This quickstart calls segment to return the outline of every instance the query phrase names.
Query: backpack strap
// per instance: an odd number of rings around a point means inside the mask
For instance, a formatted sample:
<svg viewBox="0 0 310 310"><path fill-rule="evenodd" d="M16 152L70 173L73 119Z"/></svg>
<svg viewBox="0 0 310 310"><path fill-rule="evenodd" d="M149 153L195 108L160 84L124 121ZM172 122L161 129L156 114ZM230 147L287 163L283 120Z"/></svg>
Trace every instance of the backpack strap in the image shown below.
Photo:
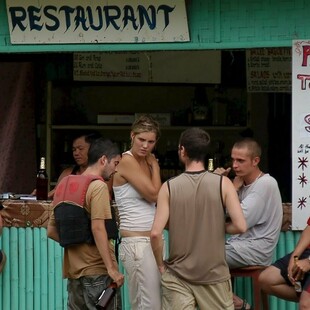
<svg viewBox="0 0 310 310"><path fill-rule="evenodd" d="M69 175L62 179L58 185L57 184L56 190L54 195L53 204L54 207L61 202L65 201L69 201L77 204L83 207L85 202L86 193L89 185L91 181L97 180L101 180L103 181L102 177L93 175Z"/></svg>

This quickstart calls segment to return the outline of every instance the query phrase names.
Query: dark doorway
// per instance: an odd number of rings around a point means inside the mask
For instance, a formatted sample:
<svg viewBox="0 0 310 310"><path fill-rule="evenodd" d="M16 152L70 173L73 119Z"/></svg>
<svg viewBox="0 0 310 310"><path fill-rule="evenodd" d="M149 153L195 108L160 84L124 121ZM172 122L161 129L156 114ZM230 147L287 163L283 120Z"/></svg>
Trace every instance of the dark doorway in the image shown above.
<svg viewBox="0 0 310 310"><path fill-rule="evenodd" d="M268 121L269 141L269 152L268 156L269 160L269 169L270 173L278 182L282 197L283 202L291 202L292 190L292 167L291 149L292 147L291 137L292 119L292 99L291 94L283 93L275 93L269 95L269 117Z"/></svg>

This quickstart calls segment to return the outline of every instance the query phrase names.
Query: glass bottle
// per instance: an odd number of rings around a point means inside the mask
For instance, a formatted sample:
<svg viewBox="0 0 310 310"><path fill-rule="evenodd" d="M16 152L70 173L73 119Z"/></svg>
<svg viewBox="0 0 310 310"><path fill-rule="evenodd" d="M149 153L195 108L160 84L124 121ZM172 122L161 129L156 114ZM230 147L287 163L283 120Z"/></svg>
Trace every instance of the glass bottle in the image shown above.
<svg viewBox="0 0 310 310"><path fill-rule="evenodd" d="M48 196L48 176L46 171L45 158L46 157L41 157L40 162L40 167L37 173L36 180L36 194L37 200L47 200Z"/></svg>
<svg viewBox="0 0 310 310"><path fill-rule="evenodd" d="M208 121L208 111L208 106L209 104L207 94L205 88L202 86L198 86L195 88L195 92L194 97L192 103L193 121L195 125L207 125Z"/></svg>
<svg viewBox="0 0 310 310"><path fill-rule="evenodd" d="M207 168L208 172L213 172L214 171L214 167L213 158L209 158L208 161L208 170Z"/></svg>

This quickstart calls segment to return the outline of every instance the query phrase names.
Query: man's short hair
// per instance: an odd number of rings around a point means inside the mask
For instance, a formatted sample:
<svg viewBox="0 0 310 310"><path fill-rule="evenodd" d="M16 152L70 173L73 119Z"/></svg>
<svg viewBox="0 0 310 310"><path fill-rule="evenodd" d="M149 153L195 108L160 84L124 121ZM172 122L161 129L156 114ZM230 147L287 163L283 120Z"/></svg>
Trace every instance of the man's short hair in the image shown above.
<svg viewBox="0 0 310 310"><path fill-rule="evenodd" d="M246 148L249 150L249 154L252 158L257 157L261 157L262 152L261 147L257 141L252 138L248 137L244 138L243 138L234 143L233 148L238 148L236 149L242 148Z"/></svg>
<svg viewBox="0 0 310 310"><path fill-rule="evenodd" d="M210 143L210 136L207 132L200 128L193 127L187 129L181 134L179 142L179 145L184 147L185 150L188 157L191 161L204 161L208 150L208 147Z"/></svg>
<svg viewBox="0 0 310 310"><path fill-rule="evenodd" d="M96 131L79 131L74 134L72 138L72 145L74 141L80 138L84 138L86 143L90 144L89 145L94 141L99 138L102 137L100 133Z"/></svg>
<svg viewBox="0 0 310 310"><path fill-rule="evenodd" d="M91 165L95 164L98 160L98 159L104 155L107 157L108 161L120 154L120 150L118 145L110 140L108 139L101 138L94 140L91 144L88 153L88 164Z"/></svg>

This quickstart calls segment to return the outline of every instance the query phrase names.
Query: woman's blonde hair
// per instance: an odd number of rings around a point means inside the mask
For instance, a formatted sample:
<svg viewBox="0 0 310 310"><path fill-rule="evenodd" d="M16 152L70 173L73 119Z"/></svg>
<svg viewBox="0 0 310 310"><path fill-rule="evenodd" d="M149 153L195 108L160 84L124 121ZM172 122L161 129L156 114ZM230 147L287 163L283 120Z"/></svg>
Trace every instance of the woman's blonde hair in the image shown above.
<svg viewBox="0 0 310 310"><path fill-rule="evenodd" d="M135 121L132 125L131 129L131 133L135 135L138 134L145 132L154 132L156 136L156 140L158 140L160 136L160 128L159 124L152 116L147 114L143 114L135 120Z"/></svg>

